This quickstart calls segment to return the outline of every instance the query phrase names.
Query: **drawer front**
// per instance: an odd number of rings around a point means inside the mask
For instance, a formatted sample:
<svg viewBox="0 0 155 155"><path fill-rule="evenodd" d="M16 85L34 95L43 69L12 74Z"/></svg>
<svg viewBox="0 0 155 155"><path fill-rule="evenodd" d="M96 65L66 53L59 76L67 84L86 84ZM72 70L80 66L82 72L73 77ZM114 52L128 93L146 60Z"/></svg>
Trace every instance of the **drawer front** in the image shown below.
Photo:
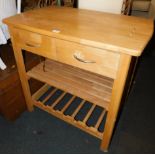
<svg viewBox="0 0 155 155"><path fill-rule="evenodd" d="M56 40L56 50L57 60L64 63L80 68L86 70L115 79L116 78L116 74L118 67L120 56L119 54L99 49L86 46L75 43L70 42L62 40Z"/></svg>
<svg viewBox="0 0 155 155"><path fill-rule="evenodd" d="M52 59L55 59L56 55L55 54L55 40L53 38L46 36L35 33L29 31L17 29L14 29L12 30L14 38L17 44L18 45L23 49L25 50L33 53L36 54Z"/></svg>

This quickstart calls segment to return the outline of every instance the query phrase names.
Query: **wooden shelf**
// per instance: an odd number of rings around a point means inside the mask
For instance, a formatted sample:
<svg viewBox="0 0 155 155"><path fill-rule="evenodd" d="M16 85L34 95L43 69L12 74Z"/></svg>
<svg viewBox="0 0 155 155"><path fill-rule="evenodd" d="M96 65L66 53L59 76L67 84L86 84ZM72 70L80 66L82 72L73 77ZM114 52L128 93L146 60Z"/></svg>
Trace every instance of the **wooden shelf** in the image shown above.
<svg viewBox="0 0 155 155"><path fill-rule="evenodd" d="M105 109L94 104L88 102L73 95L58 89L54 87L48 86L50 85L45 84L42 88L37 91L32 97L34 102L34 105L55 116L67 122L96 137L100 139L104 138L103 137L103 132L104 122L106 118L106 111Z"/></svg>
<svg viewBox="0 0 155 155"><path fill-rule="evenodd" d="M85 71L82 70L75 67L72 67L68 65L49 60L45 60L45 70L43 70L44 62L41 63L29 71L27 73L28 76L43 82L70 93L80 97L86 100L94 103L108 110L108 108L111 97L112 88L113 84L113 80L109 78L95 74Z"/></svg>

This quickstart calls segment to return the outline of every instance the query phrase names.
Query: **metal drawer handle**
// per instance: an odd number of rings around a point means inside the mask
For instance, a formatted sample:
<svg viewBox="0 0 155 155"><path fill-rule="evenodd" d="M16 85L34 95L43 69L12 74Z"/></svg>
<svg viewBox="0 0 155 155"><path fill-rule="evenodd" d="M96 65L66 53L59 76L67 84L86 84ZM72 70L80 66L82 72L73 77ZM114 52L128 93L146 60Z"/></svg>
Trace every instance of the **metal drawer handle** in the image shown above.
<svg viewBox="0 0 155 155"><path fill-rule="evenodd" d="M81 62L86 63L97 63L95 61L91 60L85 60L84 56L79 52L75 53L73 54L75 55L73 55L75 59Z"/></svg>
<svg viewBox="0 0 155 155"><path fill-rule="evenodd" d="M38 44L35 45L30 43L26 43L25 42L26 46L33 47L37 48L35 47L40 47L40 45Z"/></svg>

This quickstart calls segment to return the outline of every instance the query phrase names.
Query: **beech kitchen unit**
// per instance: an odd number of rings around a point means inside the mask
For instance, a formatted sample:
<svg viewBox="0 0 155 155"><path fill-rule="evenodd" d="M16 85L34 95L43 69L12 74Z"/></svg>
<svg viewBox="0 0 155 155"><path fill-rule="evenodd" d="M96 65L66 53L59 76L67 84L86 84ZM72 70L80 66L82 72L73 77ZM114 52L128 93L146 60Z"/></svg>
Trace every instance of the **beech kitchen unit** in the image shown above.
<svg viewBox="0 0 155 155"><path fill-rule="evenodd" d="M29 111L33 111L33 106L38 107L47 112L79 128L88 133L101 139L101 148L103 151L107 151L112 135L127 78L132 58L139 57L153 34L153 21L151 20L128 16L79 9L60 7L48 7L31 11L30 11L5 19L4 21L9 27L15 55L24 94ZM41 56L45 58L45 61L42 61L30 70L25 69L22 53L22 49ZM45 83L43 87L33 94L30 93L29 83L28 82L31 77ZM75 119L82 107L87 104L91 105L88 110L87 110L83 119L79 120ZM70 115L65 114L66 110L72 106L77 97L81 99L79 103ZM100 113L94 123L90 125L88 122L93 115L96 108L100 108ZM49 103L49 99L58 91L62 92L53 102ZM56 108L67 95L71 96L61 108ZM98 129L101 125L105 128L102 130ZM102 123L104 119L106 124Z"/></svg>

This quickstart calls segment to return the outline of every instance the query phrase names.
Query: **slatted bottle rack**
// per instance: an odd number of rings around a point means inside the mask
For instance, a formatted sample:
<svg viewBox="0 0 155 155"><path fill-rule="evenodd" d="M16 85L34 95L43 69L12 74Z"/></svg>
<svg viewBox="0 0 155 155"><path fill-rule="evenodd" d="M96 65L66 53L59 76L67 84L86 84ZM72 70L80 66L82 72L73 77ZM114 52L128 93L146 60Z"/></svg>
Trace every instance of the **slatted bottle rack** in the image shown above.
<svg viewBox="0 0 155 155"><path fill-rule="evenodd" d="M113 80L109 78L84 71L83 70L50 60L49 59L41 63L27 72L28 77L36 79L45 83L45 85L41 88L34 94L32 96L33 101L34 105L59 118L81 129L98 138L102 139L104 130L104 123L106 119L106 114L108 110L108 106L110 101L111 95L112 90ZM83 118L78 118L81 112ZM80 86L80 91L78 90ZM44 67L45 64L45 69ZM67 97L67 102L66 100Z"/></svg>

